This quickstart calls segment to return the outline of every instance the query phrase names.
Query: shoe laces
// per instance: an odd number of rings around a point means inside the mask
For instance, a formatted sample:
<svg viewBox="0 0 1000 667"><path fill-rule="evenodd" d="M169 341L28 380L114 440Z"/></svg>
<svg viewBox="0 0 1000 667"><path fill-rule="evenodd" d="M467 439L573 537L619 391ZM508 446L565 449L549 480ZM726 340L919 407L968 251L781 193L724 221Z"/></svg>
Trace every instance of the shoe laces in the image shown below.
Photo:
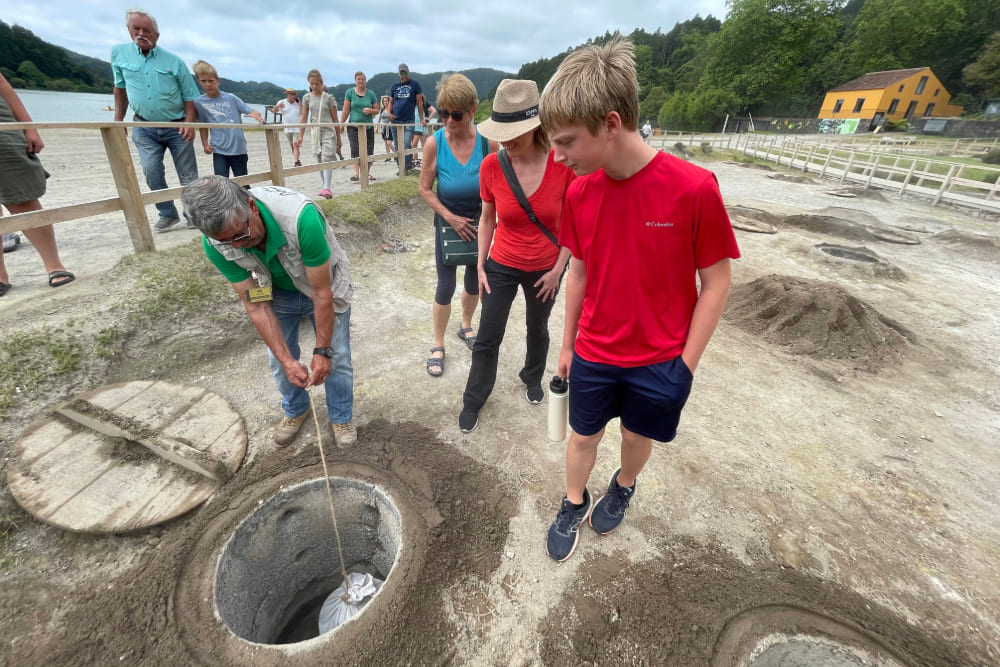
<svg viewBox="0 0 1000 667"><path fill-rule="evenodd" d="M607 494L607 508L610 513L617 514L624 512L629 506L630 500L634 490L620 485L616 483L615 488Z"/></svg>
<svg viewBox="0 0 1000 667"><path fill-rule="evenodd" d="M580 510L576 508L568 499L564 499L556 518L555 523L557 532L564 534L575 532L579 522L575 516Z"/></svg>

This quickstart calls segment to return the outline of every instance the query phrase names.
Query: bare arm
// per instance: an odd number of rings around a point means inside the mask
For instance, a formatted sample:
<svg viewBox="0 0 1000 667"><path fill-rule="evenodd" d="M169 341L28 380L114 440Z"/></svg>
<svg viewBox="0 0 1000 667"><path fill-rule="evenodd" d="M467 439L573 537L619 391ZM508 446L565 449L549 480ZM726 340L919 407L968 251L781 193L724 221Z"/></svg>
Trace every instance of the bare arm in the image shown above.
<svg viewBox="0 0 1000 667"><path fill-rule="evenodd" d="M698 271L701 287L698 299L694 309L687 340L681 357L693 374L696 369L720 318L728 298L731 279L731 260L727 258Z"/></svg>
<svg viewBox="0 0 1000 667"><path fill-rule="evenodd" d="M285 343L281 328L270 302L263 302L251 303L247 297L247 290L258 286L252 278L236 283L232 285L261 338L281 364L290 381L297 386L306 388L309 378L308 369L293 358Z"/></svg>
<svg viewBox="0 0 1000 667"><path fill-rule="evenodd" d="M491 293L485 268L485 263L494 237L496 226L496 212L495 203L482 201L482 212L480 217L478 233L478 245L477 268L481 300L484 293Z"/></svg>
<svg viewBox="0 0 1000 667"><path fill-rule="evenodd" d="M340 122L342 123L346 122L350 112L351 107L351 103L349 99L345 99L344 107L341 113Z"/></svg>
<svg viewBox="0 0 1000 667"><path fill-rule="evenodd" d="M578 323L581 315L586 283L586 267L583 261L578 258L571 262L566 281L565 300L565 310L563 340L558 363L558 376L568 378L572 362L575 342L578 332Z"/></svg>
<svg viewBox="0 0 1000 667"><path fill-rule="evenodd" d="M332 293L330 287L330 267L328 261L317 267L306 267L306 274L310 287L310 296L313 302L316 331L316 347L327 347L331 344L335 321ZM321 355L313 355L311 366L312 372L312 385L320 385L328 378L331 368L331 359Z"/></svg>
<svg viewBox="0 0 1000 667"><path fill-rule="evenodd" d="M0 95L8 104L15 119L20 122L32 122L32 118L23 105L13 88L2 74L0 74ZM28 144L28 153L38 153L44 148L44 144L41 139L37 131L33 129L26 129L24 134Z"/></svg>
<svg viewBox="0 0 1000 667"><path fill-rule="evenodd" d="M264 120L260 113L256 110L254 110L246 116L248 116L255 119L259 124L263 124Z"/></svg>
<svg viewBox="0 0 1000 667"><path fill-rule="evenodd" d="M207 154L211 154L213 150L209 142L209 128L199 128L199 134L203 147L204 152Z"/></svg>
<svg viewBox="0 0 1000 667"><path fill-rule="evenodd" d="M114 106L114 118L115 122L124 120L125 113L128 108L127 90L123 88L113 88Z"/></svg>
<svg viewBox="0 0 1000 667"><path fill-rule="evenodd" d="M447 209L440 201L433 189L434 182L437 177L436 161L437 149L435 137L431 136L426 142L423 152L422 167L419 183L419 194L432 209L453 227L458 234L466 241L473 239L476 235L475 229L472 225L473 219L456 215Z"/></svg>
<svg viewBox="0 0 1000 667"><path fill-rule="evenodd" d="M185 118L185 122L197 122L197 111L193 101L184 101ZM194 128L187 127L183 127L178 130L178 133L182 135L186 141L193 141L195 134Z"/></svg>

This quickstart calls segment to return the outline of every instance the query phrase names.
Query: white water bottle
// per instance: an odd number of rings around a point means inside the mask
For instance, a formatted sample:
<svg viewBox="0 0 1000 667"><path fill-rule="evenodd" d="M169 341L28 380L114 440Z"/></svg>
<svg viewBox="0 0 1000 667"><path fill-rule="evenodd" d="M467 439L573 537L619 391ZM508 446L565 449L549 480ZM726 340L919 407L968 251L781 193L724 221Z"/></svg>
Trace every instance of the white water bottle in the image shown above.
<svg viewBox="0 0 1000 667"><path fill-rule="evenodd" d="M568 415L568 391L569 385L568 380L555 375L551 381L549 387L548 430L548 438L554 442L561 442L566 439Z"/></svg>

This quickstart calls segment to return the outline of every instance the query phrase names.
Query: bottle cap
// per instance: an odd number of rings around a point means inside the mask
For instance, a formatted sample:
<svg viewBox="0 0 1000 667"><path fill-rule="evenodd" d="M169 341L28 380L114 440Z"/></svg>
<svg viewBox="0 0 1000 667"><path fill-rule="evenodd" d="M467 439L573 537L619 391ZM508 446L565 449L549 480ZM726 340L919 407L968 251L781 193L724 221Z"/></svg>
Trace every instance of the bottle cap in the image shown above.
<svg viewBox="0 0 1000 667"><path fill-rule="evenodd" d="M566 393L568 389L568 380L555 375L550 382L550 391L559 394Z"/></svg>

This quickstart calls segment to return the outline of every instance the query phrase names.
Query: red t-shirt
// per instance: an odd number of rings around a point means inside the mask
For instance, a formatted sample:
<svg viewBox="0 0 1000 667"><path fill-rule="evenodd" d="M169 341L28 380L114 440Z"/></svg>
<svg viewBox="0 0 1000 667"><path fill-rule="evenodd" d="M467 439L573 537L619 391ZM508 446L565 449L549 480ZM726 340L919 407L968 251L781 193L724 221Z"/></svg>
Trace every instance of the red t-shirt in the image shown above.
<svg viewBox="0 0 1000 667"><path fill-rule="evenodd" d="M563 210L560 243L570 249L575 261L582 260L587 268L586 285L575 350L585 360L622 367L633 367L659 363L680 355L687 339L691 318L697 298L696 272L726 258L738 258L740 254L714 173L661 152L636 174L626 180L613 180L602 170L577 179L569 188Z"/></svg>
<svg viewBox="0 0 1000 667"><path fill-rule="evenodd" d="M500 166L496 152L484 157L480 170L480 190L482 200L496 205L497 225L489 257L502 264L523 271L536 271L547 270L553 267L558 257L559 250L528 217L510 188ZM559 238L560 220L564 197L569 184L575 177L573 171L562 164L555 163L550 151L542 181L537 190L528 197L528 201L536 217Z"/></svg>

